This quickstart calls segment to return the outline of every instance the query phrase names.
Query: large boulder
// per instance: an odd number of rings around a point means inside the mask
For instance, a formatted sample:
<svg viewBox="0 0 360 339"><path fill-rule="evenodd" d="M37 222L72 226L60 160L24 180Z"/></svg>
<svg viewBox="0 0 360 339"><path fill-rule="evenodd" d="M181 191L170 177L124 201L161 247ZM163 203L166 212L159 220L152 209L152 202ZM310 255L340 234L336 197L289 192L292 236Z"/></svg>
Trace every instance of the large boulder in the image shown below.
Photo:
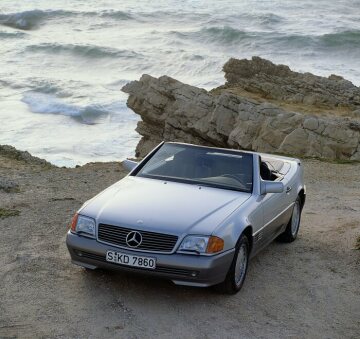
<svg viewBox="0 0 360 339"><path fill-rule="evenodd" d="M339 107L348 108L350 112L360 108L360 88L354 85L349 81L339 76L332 74L328 78L314 75L310 73L300 73L291 71L289 67L285 65L276 65L269 61L258 57L254 57L250 60L244 59L240 60L232 58L222 67L227 81L223 88L240 88L249 92L256 93L265 98L279 100L291 103L298 103L315 106L332 108ZM358 115L357 111L354 115Z"/></svg>
<svg viewBox="0 0 360 339"><path fill-rule="evenodd" d="M157 78L144 74L139 81L133 81L124 86L122 90L129 94L127 105L142 118L136 129L142 137L135 152L138 157L143 157L162 140L187 142L199 144L296 155L332 159L360 160L360 135L359 120L350 116L325 115L303 113L290 110L289 106L281 107L280 100L286 101L288 97L285 90L280 87L279 92L285 93L281 99L269 101L249 95L248 90L238 91L239 79L252 79L260 87L265 84L260 79L257 83L255 79L260 73L286 80L291 84L290 77L299 78L286 66L278 66L257 57L254 61L231 60L224 66L228 83L220 88L210 91L188 85L167 76ZM324 93L326 85L321 79L335 82L334 88L347 88L354 93L353 101L346 101L345 96L333 99L339 104L351 106L350 110L359 108L354 96L359 89L345 80L336 77L332 80L311 75L301 75L312 80L315 87L316 79L324 86L319 93ZM229 72L230 66L234 69L232 78ZM330 100L320 99L330 105ZM232 88L229 81L235 84ZM295 87L299 85L295 80ZM302 95L307 95L304 90Z"/></svg>

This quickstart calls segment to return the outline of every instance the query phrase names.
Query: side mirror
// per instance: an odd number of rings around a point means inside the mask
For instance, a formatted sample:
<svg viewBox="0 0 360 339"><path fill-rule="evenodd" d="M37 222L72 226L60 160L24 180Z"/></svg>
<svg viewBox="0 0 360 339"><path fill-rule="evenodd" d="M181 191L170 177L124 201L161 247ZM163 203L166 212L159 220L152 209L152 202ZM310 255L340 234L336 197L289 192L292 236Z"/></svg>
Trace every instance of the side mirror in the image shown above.
<svg viewBox="0 0 360 339"><path fill-rule="evenodd" d="M126 170L128 170L130 173L138 164L138 163L134 161L127 159L123 161L122 164Z"/></svg>
<svg viewBox="0 0 360 339"><path fill-rule="evenodd" d="M284 192L284 184L281 182L265 181L261 181L261 194L274 193L280 193Z"/></svg>

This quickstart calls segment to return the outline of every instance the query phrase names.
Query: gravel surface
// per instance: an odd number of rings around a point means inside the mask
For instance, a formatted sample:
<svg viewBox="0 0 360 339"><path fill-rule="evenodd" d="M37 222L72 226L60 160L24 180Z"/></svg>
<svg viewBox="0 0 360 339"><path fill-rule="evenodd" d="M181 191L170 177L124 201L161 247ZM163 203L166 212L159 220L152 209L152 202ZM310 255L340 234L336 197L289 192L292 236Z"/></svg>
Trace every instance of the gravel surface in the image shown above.
<svg viewBox="0 0 360 339"><path fill-rule="evenodd" d="M100 270L89 272L71 264L65 243L67 226L74 212L83 202L125 175L121 163L96 163L73 169L50 167L41 163L0 154L0 177L18 184L18 192L0 191L0 209L20 211L18 215L11 215L0 219L0 338L32 338L36 337L57 338L221 338L358 338L360 331L360 251L354 249L357 238L360 234L360 164L337 164L308 160L304 161L308 194L298 239L292 244L273 243L252 260L246 282L241 292L234 296L220 295L213 290L176 286L167 281L133 274Z"/></svg>

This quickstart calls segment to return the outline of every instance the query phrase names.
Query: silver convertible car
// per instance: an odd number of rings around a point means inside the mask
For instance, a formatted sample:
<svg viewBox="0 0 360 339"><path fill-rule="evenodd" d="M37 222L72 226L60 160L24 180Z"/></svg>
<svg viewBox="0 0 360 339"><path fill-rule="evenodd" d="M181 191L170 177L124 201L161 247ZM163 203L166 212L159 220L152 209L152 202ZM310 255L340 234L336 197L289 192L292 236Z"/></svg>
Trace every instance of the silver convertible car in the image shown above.
<svg viewBox="0 0 360 339"><path fill-rule="evenodd" d="M126 177L112 185L84 204L74 216L66 240L73 263L89 269L103 268L125 270L154 275L172 280L176 284L205 287L215 285L225 293L235 293L240 290L244 282L250 258L275 239L285 242L295 241L299 228L300 218L306 195L303 179L303 167L298 159L228 149L208 147L181 143L163 142L153 150L139 163L127 160L124 164L130 172Z"/></svg>

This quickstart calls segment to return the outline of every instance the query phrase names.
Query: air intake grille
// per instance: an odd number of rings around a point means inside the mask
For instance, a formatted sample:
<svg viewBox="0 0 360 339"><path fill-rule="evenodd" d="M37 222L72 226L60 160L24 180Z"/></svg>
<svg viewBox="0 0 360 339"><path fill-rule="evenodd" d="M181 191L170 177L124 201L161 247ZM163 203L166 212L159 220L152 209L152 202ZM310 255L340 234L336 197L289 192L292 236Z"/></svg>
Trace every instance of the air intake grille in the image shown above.
<svg viewBox="0 0 360 339"><path fill-rule="evenodd" d="M79 251L75 251L75 254L80 257L105 262L108 264L112 265L115 267L124 267L128 269L133 269L134 271L138 271L157 272L166 274L177 275L181 276L194 277L194 272L196 275L200 272L184 269L171 267L161 266L157 265L155 269L151 270L143 268L127 266L110 263L106 261L105 256L97 254L87 252Z"/></svg>
<svg viewBox="0 0 360 339"><path fill-rule="evenodd" d="M177 242L178 238L177 236L159 233L144 231L140 231L132 229L110 225L104 224L99 224L98 235L98 240L106 242L118 246L129 248L133 248L127 244L126 239L127 236L130 232L135 231L139 232L141 234L142 238L141 244L135 250L143 250L155 252L172 252L173 249Z"/></svg>

